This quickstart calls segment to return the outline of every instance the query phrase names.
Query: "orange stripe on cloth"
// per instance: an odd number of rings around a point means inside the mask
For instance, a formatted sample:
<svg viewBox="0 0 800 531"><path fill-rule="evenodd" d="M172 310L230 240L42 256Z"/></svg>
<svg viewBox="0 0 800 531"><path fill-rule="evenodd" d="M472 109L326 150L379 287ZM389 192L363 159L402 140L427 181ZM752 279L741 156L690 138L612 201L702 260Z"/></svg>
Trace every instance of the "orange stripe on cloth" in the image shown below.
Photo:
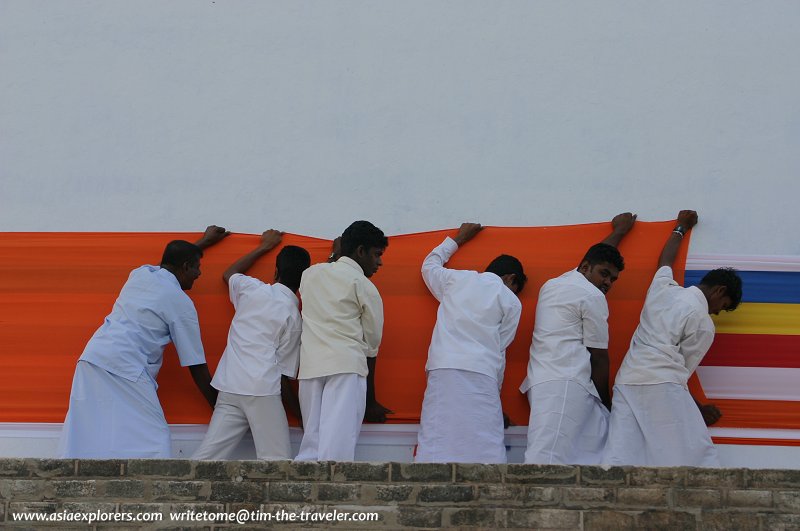
<svg viewBox="0 0 800 531"><path fill-rule="evenodd" d="M152 233L0 233L0 364L4 369L4 386L0 422L62 422L66 411L74 366L87 341L108 314L131 269L143 264L158 264L165 243L176 238L196 240L200 234ZM395 411L393 422L418 422L425 385L424 365L438 305L421 280L420 264L429 251L455 230L391 236L383 267L373 278L383 298L385 309L385 330L377 365L377 399ZM513 254L523 261L529 282L522 294L523 312L517 335L507 354L507 367L502 395L505 410L516 424L527 424L529 411L526 399L517 389L526 374L537 294L543 282L577 266L586 249L609 234L611 223L531 228L487 228L453 257L449 267L481 270L500 253ZM620 246L627 267L610 293L611 369L614 375L631 340L662 245L675 222L639 222ZM260 237L252 235L234 235L206 251L202 263L202 276L189 293L197 306L207 359L213 372L224 348L233 310L220 275L232 262L255 247ZM173 349L168 347L159 380L159 394L169 423L207 423L211 411L196 389L187 370L179 366ZM331 241L287 234L282 243L307 247L314 263L327 259ZM273 277L275 251L261 259L249 273L270 282ZM676 263L676 279L682 284L688 237Z"/></svg>
<svg viewBox="0 0 800 531"><path fill-rule="evenodd" d="M715 399L706 402L712 403L718 407L723 415L718 423L714 424L714 428L753 428L776 429L800 429L800 401L748 400Z"/></svg>

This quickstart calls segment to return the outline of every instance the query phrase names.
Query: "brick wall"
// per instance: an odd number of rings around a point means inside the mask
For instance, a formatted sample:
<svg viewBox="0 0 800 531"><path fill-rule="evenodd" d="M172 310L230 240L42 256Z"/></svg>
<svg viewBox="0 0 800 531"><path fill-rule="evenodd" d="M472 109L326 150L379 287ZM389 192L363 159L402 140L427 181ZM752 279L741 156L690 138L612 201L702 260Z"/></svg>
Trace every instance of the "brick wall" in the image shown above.
<svg viewBox="0 0 800 531"><path fill-rule="evenodd" d="M234 512L238 511L333 512L369 511L378 513L379 522L338 524L342 528L424 528L429 527L587 529L708 529L733 530L800 529L800 470L769 470L668 468L662 469L519 465L469 465L389 463L311 463L243 461L199 462L184 460L80 460L0 459L0 526L38 529L46 525L15 522L12 514L160 512L165 520L150 525L116 524L128 528L223 528L248 529L248 525L209 523L190 524L171 521L168 513L182 511ZM71 527L101 529L114 526L82 523ZM64 521L48 525L58 528L70 527ZM299 527L311 524L278 525L273 522L270 526ZM332 523L317 523L318 528L331 527ZM252 528L264 527L251 522Z"/></svg>

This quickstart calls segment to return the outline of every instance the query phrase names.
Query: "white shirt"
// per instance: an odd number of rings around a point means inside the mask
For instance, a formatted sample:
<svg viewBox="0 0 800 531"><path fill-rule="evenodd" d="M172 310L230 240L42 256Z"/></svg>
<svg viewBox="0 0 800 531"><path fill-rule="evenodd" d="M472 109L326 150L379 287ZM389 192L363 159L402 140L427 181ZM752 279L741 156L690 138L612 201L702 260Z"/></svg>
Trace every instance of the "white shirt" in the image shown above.
<svg viewBox="0 0 800 531"><path fill-rule="evenodd" d="M193 303L183 290L174 274L157 266L145 265L131 272L116 301L111 312L87 344L80 359L91 363L111 373L135 382L143 371L147 371L154 383L162 364L164 347L172 341L175 345L181 366L197 365L206 363L201 339L197 314Z"/></svg>
<svg viewBox="0 0 800 531"><path fill-rule="evenodd" d="M302 327L298 298L288 287L279 283L271 285L252 277L241 274L234 274L229 279L229 293L235 312L228 335L226 347L211 383L217 390L240 395L257 396L281 395L281 374L295 378L298 369L301 331Z"/></svg>
<svg viewBox="0 0 800 531"><path fill-rule="evenodd" d="M709 349L714 339L715 327L708 313L708 303L703 293L696 287L682 288L673 278L672 268L663 265L657 272L649 288L638 326L631 341L630 347L616 376L615 384L643 384L676 383L686 387L689 378Z"/></svg>
<svg viewBox="0 0 800 531"><path fill-rule="evenodd" d="M307 379L346 373L354 373L364 377L368 375L366 357L376 357L382 336L383 322L383 307L380 295L376 287L364 274L358 263L348 257L341 257L337 262L316 264L305 270L302 276L300 287L303 323L300 360L298 379Z"/></svg>
<svg viewBox="0 0 800 531"><path fill-rule="evenodd" d="M505 350L514 338L521 314L521 304L517 296L505 285L500 277L493 273L448 269L443 266L458 249L457 243L448 237L425 258L422 267L422 276L429 290L440 303L429 350L426 371L445 368L466 370L483 374L496 379L498 386L502 384L505 366Z"/></svg>
<svg viewBox="0 0 800 531"><path fill-rule="evenodd" d="M556 380L573 380L595 396L599 396L591 378L590 354L586 348L608 349L608 307L605 295L595 286L589 282L583 274L576 270L571 270L553 279L548 280L541 288L537 305L534 330L527 376L520 388L520 392L526 392L535 384Z"/></svg>

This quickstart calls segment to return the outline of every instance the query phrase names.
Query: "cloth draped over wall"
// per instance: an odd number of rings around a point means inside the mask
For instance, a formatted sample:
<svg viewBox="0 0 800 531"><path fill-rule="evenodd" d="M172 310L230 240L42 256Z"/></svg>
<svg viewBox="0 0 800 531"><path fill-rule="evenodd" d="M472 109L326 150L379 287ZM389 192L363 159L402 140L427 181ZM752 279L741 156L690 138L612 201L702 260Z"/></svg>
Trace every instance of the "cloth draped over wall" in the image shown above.
<svg viewBox="0 0 800 531"><path fill-rule="evenodd" d="M164 245L172 239L196 240L200 233L0 233L0 365L4 370L5 391L0 410L0 422L63 422L75 364L89 338L108 314L131 269L143 264L158 264ZM376 380L378 400L394 411L392 422L418 423L425 384L424 366L438 305L421 280L420 266L427 253L455 230L444 230L390 237L382 269L372 278L382 295L385 311L385 331L378 359ZM577 266L587 248L607 236L612 225L605 223L552 227L488 227L454 256L447 266L482 271L497 254L513 254L523 262L529 281L521 295L523 310L517 336L507 352L507 366L502 395L504 409L517 424L526 424L528 401L516 389L525 376L538 291L545 281ZM633 334L663 244L675 221L660 222L638 222L619 247L627 266L609 294L611 375L615 375ZM228 265L257 246L259 235L234 234L206 251L202 261L202 276L188 293L196 304L208 363L213 373L222 352L233 313L221 275ZM207 423L212 412L195 387L188 371L179 367L173 348L168 346L159 379L159 393L168 423ZM747 427L800 428L800 402L781 402L774 415L764 410L757 400L716 400L725 415L718 426ZM325 260L330 252L331 241L286 233L282 243L303 246L311 253L313 263ZM248 273L271 283L277 249L261 259ZM689 239L687 235L675 264L676 280L682 284ZM716 324L723 329L726 316L719 317ZM695 376L691 388L701 393ZM714 360L727 354L713 350Z"/></svg>

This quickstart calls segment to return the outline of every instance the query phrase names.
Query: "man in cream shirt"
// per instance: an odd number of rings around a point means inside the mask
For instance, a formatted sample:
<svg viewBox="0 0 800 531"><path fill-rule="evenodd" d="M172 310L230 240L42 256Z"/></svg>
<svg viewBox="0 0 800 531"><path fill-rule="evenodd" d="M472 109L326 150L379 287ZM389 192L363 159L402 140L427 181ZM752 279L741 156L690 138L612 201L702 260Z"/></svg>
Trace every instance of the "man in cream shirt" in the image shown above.
<svg viewBox="0 0 800 531"><path fill-rule="evenodd" d="M341 235L341 257L331 263L315 264L304 272L300 286L303 322L299 375L299 397L304 426L304 434L297 460L324 460L353 461L360 428L366 412L368 420L384 421L388 410L379 404L375 397L374 380L375 362L382 335L383 323L383 307L379 291L369 279L382 264L382 256L389 242L382 231L367 221L355 221Z"/></svg>
<svg viewBox="0 0 800 531"><path fill-rule="evenodd" d="M282 232L273 230L263 232L259 246L232 264L223 274L235 312L228 335L227 344L211 384L219 393L207 433L193 458L199 460L226 459L248 430L252 432L257 458L266 460L291 459L291 451L288 424L281 396L299 417L299 405L287 379L296 377L299 360L301 321L297 292L303 271L310 266L310 254L299 246L286 246L277 254L274 284L269 284L245 274L258 260L281 242Z"/></svg>
<svg viewBox="0 0 800 531"><path fill-rule="evenodd" d="M480 224L463 223L454 239L448 237L425 258L422 267L422 276L431 293L440 303L426 364L427 384L422 409L416 462L452 462L505 463L504 426L500 394L505 368L505 350L514 338L521 314L521 304L518 296L527 279L519 260L507 254L494 259L483 272L451 269L444 267L454 253L483 229Z"/></svg>
<svg viewBox="0 0 800 531"><path fill-rule="evenodd" d="M526 393L531 407L525 463L548 464L599 464L607 436L608 409L611 404L609 393L608 310L606 295L625 266L617 246L634 225L636 215L623 212L612 219L612 233L602 242L589 249L576 269L548 281L541 288L538 301L527 376L519 391Z"/></svg>
<svg viewBox="0 0 800 531"><path fill-rule="evenodd" d="M714 341L715 327L709 315L734 310L742 298L741 278L732 269L715 269L704 276L699 285L686 288L679 286L673 277L672 267L683 237L697 222L697 212L685 210L679 213L676 227L667 240L659 258L658 269L649 288L638 326L631 341L630 347L616 376L608 440L603 462L613 465L660 466L719 466L718 456L706 427L716 422L722 414L714 405L702 405L689 394L687 382Z"/></svg>

